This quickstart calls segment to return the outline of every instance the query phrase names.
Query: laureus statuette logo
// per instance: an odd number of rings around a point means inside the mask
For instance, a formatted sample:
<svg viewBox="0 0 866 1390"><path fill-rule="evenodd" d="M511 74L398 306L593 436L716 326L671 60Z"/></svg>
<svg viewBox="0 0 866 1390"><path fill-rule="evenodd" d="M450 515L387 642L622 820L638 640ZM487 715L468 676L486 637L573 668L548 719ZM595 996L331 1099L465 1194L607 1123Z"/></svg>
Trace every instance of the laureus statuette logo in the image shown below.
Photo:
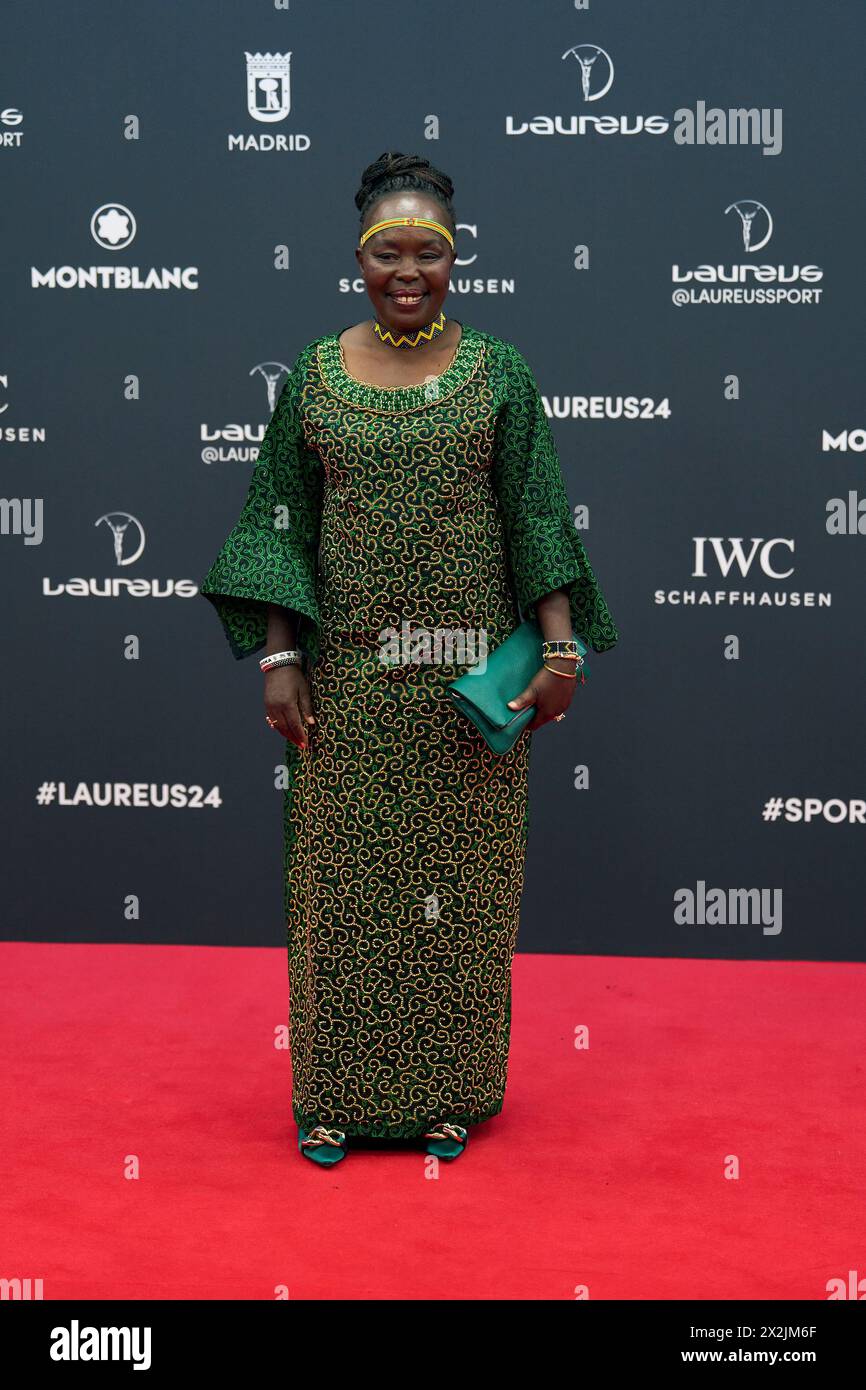
<svg viewBox="0 0 866 1390"><path fill-rule="evenodd" d="M249 376L260 374L265 380L267 388L268 410L271 415L275 412L278 395L278 386L281 376L288 375L288 369L284 364L275 362L267 362L258 364L250 371Z"/></svg>
<svg viewBox="0 0 866 1390"><path fill-rule="evenodd" d="M105 523L111 533L114 556L116 565L124 566L134 563L143 552L145 544L144 530L139 520L128 512L111 512L103 515L94 523L95 527ZM131 545L127 539L127 530L131 530ZM128 548L130 552L124 556L124 550Z"/></svg>
<svg viewBox="0 0 866 1390"><path fill-rule="evenodd" d="M583 43L573 46L562 55L562 59L574 58L580 66L582 95L585 102L598 100L607 93L612 85L614 72L612 61L608 53L597 45Z"/></svg>
<svg viewBox="0 0 866 1390"><path fill-rule="evenodd" d="M754 200L740 200L726 207L725 214L736 211L740 217L742 225L743 246L746 253L753 253L763 248L770 240L773 230L772 218L767 208L761 203Z"/></svg>

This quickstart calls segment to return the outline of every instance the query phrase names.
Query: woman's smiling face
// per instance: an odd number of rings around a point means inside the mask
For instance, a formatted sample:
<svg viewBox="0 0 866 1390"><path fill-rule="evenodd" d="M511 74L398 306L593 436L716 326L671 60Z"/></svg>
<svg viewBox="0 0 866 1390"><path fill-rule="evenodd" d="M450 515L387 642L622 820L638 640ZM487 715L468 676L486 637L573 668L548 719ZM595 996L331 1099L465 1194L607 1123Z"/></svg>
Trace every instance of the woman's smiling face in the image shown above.
<svg viewBox="0 0 866 1390"><path fill-rule="evenodd" d="M395 330L408 331L424 326L438 315L448 291L455 253L443 235L428 227L397 226L378 231L356 250L356 257L363 273L367 292L379 320ZM452 230L449 215L437 201L420 193L407 191L386 195L368 210L364 219L364 230L378 222L395 217L414 216L436 221Z"/></svg>

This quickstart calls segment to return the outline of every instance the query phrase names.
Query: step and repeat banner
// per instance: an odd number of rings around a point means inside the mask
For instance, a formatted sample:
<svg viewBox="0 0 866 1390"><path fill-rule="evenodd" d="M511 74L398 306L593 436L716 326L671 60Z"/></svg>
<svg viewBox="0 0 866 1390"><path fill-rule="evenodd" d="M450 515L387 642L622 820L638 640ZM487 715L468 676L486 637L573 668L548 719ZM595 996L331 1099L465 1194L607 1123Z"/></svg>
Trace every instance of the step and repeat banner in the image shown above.
<svg viewBox="0 0 866 1390"><path fill-rule="evenodd" d="M621 635L618 646L596 657L566 719L533 735L529 851L519 950L776 959L864 959L866 764L863 729L866 506L864 367L862 55L866 10L861 1L745 0L437 4L167 0L137 6L91 3L6 6L0 84L4 330L0 342L0 558L4 612L3 936L12 939L249 945L282 944L282 740L267 728L257 659L236 661L198 585L234 521L283 378L307 341L371 317L355 258L359 175L385 149L420 153L454 179L458 235L447 315L514 342L530 361L551 419L575 519Z"/></svg>

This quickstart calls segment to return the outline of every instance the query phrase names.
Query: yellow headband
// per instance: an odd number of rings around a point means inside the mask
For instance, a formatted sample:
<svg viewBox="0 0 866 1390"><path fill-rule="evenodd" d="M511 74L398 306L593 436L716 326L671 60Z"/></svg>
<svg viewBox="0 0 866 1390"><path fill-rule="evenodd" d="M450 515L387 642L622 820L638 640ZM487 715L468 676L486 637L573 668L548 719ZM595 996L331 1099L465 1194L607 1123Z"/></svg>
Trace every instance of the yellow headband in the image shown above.
<svg viewBox="0 0 866 1390"><path fill-rule="evenodd" d="M361 236L359 245L363 246L367 239L376 232L384 228L401 225L429 227L437 231L446 238L453 250L454 246L454 240L450 231L441 224L435 221L418 217L402 217L380 221L372 226Z"/></svg>

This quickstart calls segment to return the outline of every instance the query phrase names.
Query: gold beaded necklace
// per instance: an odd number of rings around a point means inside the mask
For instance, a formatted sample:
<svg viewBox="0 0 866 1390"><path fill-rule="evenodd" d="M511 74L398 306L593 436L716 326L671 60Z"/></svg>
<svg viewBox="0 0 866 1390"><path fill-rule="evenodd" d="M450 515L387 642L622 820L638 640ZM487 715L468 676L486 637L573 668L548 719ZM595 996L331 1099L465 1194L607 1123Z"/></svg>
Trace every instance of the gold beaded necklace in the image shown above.
<svg viewBox="0 0 866 1390"><path fill-rule="evenodd" d="M383 342L387 342L396 347L417 347L423 342L428 342L435 336L443 331L446 323L446 318L443 309L437 318L417 331L411 338L403 333L399 338L395 338L390 329L381 325L376 318L373 324L373 331Z"/></svg>

